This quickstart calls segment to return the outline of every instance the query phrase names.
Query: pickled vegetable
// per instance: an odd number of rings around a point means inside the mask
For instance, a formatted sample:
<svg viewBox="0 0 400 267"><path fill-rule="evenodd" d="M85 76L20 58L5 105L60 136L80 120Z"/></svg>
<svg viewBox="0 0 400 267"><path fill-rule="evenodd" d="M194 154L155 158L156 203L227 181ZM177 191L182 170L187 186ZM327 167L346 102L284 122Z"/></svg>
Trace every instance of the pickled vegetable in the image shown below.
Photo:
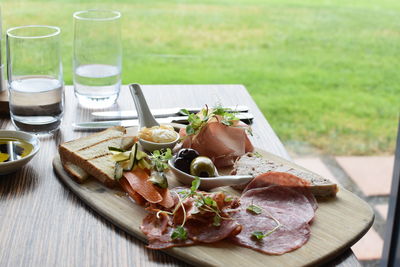
<svg viewBox="0 0 400 267"><path fill-rule="evenodd" d="M164 173L165 172L152 171L149 180L155 185L161 188L168 188L168 181Z"/></svg>

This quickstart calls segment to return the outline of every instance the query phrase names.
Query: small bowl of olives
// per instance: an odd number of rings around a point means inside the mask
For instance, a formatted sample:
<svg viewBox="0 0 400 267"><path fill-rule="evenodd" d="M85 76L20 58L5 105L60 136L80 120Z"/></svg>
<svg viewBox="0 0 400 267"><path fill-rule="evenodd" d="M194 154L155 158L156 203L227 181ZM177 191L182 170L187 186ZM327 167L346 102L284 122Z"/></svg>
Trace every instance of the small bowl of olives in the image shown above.
<svg viewBox="0 0 400 267"><path fill-rule="evenodd" d="M207 189L211 189L216 187L241 184L249 182L250 180L254 178L252 175L228 176L219 176L217 169L210 158L202 156L195 150L188 148L179 150L177 155L168 161L169 166L172 171L177 179L184 184L190 185L196 176L200 178L200 188L207 190Z"/></svg>
<svg viewBox="0 0 400 267"><path fill-rule="evenodd" d="M195 149L185 148L180 150L174 159L173 163L174 167L182 172L195 176L204 177L213 177L218 176L218 172L211 159L207 157L201 156L199 154Z"/></svg>

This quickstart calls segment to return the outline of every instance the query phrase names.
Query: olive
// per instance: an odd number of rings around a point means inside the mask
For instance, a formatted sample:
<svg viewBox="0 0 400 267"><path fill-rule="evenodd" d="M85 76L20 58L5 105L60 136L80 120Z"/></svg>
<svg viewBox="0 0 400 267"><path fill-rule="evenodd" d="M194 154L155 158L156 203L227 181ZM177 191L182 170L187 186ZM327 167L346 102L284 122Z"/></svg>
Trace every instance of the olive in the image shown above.
<svg viewBox="0 0 400 267"><path fill-rule="evenodd" d="M216 175L216 169L214 164L213 163L210 158L202 156L199 156L192 161L190 165L190 174L194 176L205 177L215 177Z"/></svg>
<svg viewBox="0 0 400 267"><path fill-rule="evenodd" d="M177 157L174 162L174 166L178 169L184 172L189 174L190 172L190 161L186 160L186 159L181 157Z"/></svg>
<svg viewBox="0 0 400 267"><path fill-rule="evenodd" d="M185 159L189 161L190 162L195 159L195 158L199 156L199 154L196 150L189 148L184 148L179 151L177 156Z"/></svg>

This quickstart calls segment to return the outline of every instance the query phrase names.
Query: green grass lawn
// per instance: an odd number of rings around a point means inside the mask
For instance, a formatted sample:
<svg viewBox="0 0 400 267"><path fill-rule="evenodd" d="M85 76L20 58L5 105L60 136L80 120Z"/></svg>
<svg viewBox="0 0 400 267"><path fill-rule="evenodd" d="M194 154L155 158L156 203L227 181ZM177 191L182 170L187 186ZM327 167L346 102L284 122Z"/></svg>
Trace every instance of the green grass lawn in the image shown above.
<svg viewBox="0 0 400 267"><path fill-rule="evenodd" d="M400 108L400 0L382 0L378 1L358 0L351 1L343 0L234 0L178 1L145 0L57 1L29 1L1 0L4 27L28 24L48 24L60 26L63 32L63 59L66 84L71 84L72 12L89 8L110 8L123 11L123 38L124 50L123 83L137 82L145 84L194 84L239 83L245 85L283 142L297 141L308 143L328 153L339 154L372 154L393 152Z"/></svg>

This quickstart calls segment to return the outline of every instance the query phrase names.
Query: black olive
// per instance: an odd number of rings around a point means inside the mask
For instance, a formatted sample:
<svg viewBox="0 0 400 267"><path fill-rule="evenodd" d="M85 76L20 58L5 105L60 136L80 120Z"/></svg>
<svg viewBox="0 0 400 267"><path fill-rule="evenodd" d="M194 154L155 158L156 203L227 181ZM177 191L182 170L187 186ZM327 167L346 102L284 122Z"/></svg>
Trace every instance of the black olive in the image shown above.
<svg viewBox="0 0 400 267"><path fill-rule="evenodd" d="M190 164L191 162L187 160L186 159L181 157L177 157L174 162L174 166L178 169L184 172L189 174L190 172Z"/></svg>
<svg viewBox="0 0 400 267"><path fill-rule="evenodd" d="M189 161L189 163L194 159L199 156L199 154L196 150L189 148L184 148L179 151L177 156L185 159Z"/></svg>

